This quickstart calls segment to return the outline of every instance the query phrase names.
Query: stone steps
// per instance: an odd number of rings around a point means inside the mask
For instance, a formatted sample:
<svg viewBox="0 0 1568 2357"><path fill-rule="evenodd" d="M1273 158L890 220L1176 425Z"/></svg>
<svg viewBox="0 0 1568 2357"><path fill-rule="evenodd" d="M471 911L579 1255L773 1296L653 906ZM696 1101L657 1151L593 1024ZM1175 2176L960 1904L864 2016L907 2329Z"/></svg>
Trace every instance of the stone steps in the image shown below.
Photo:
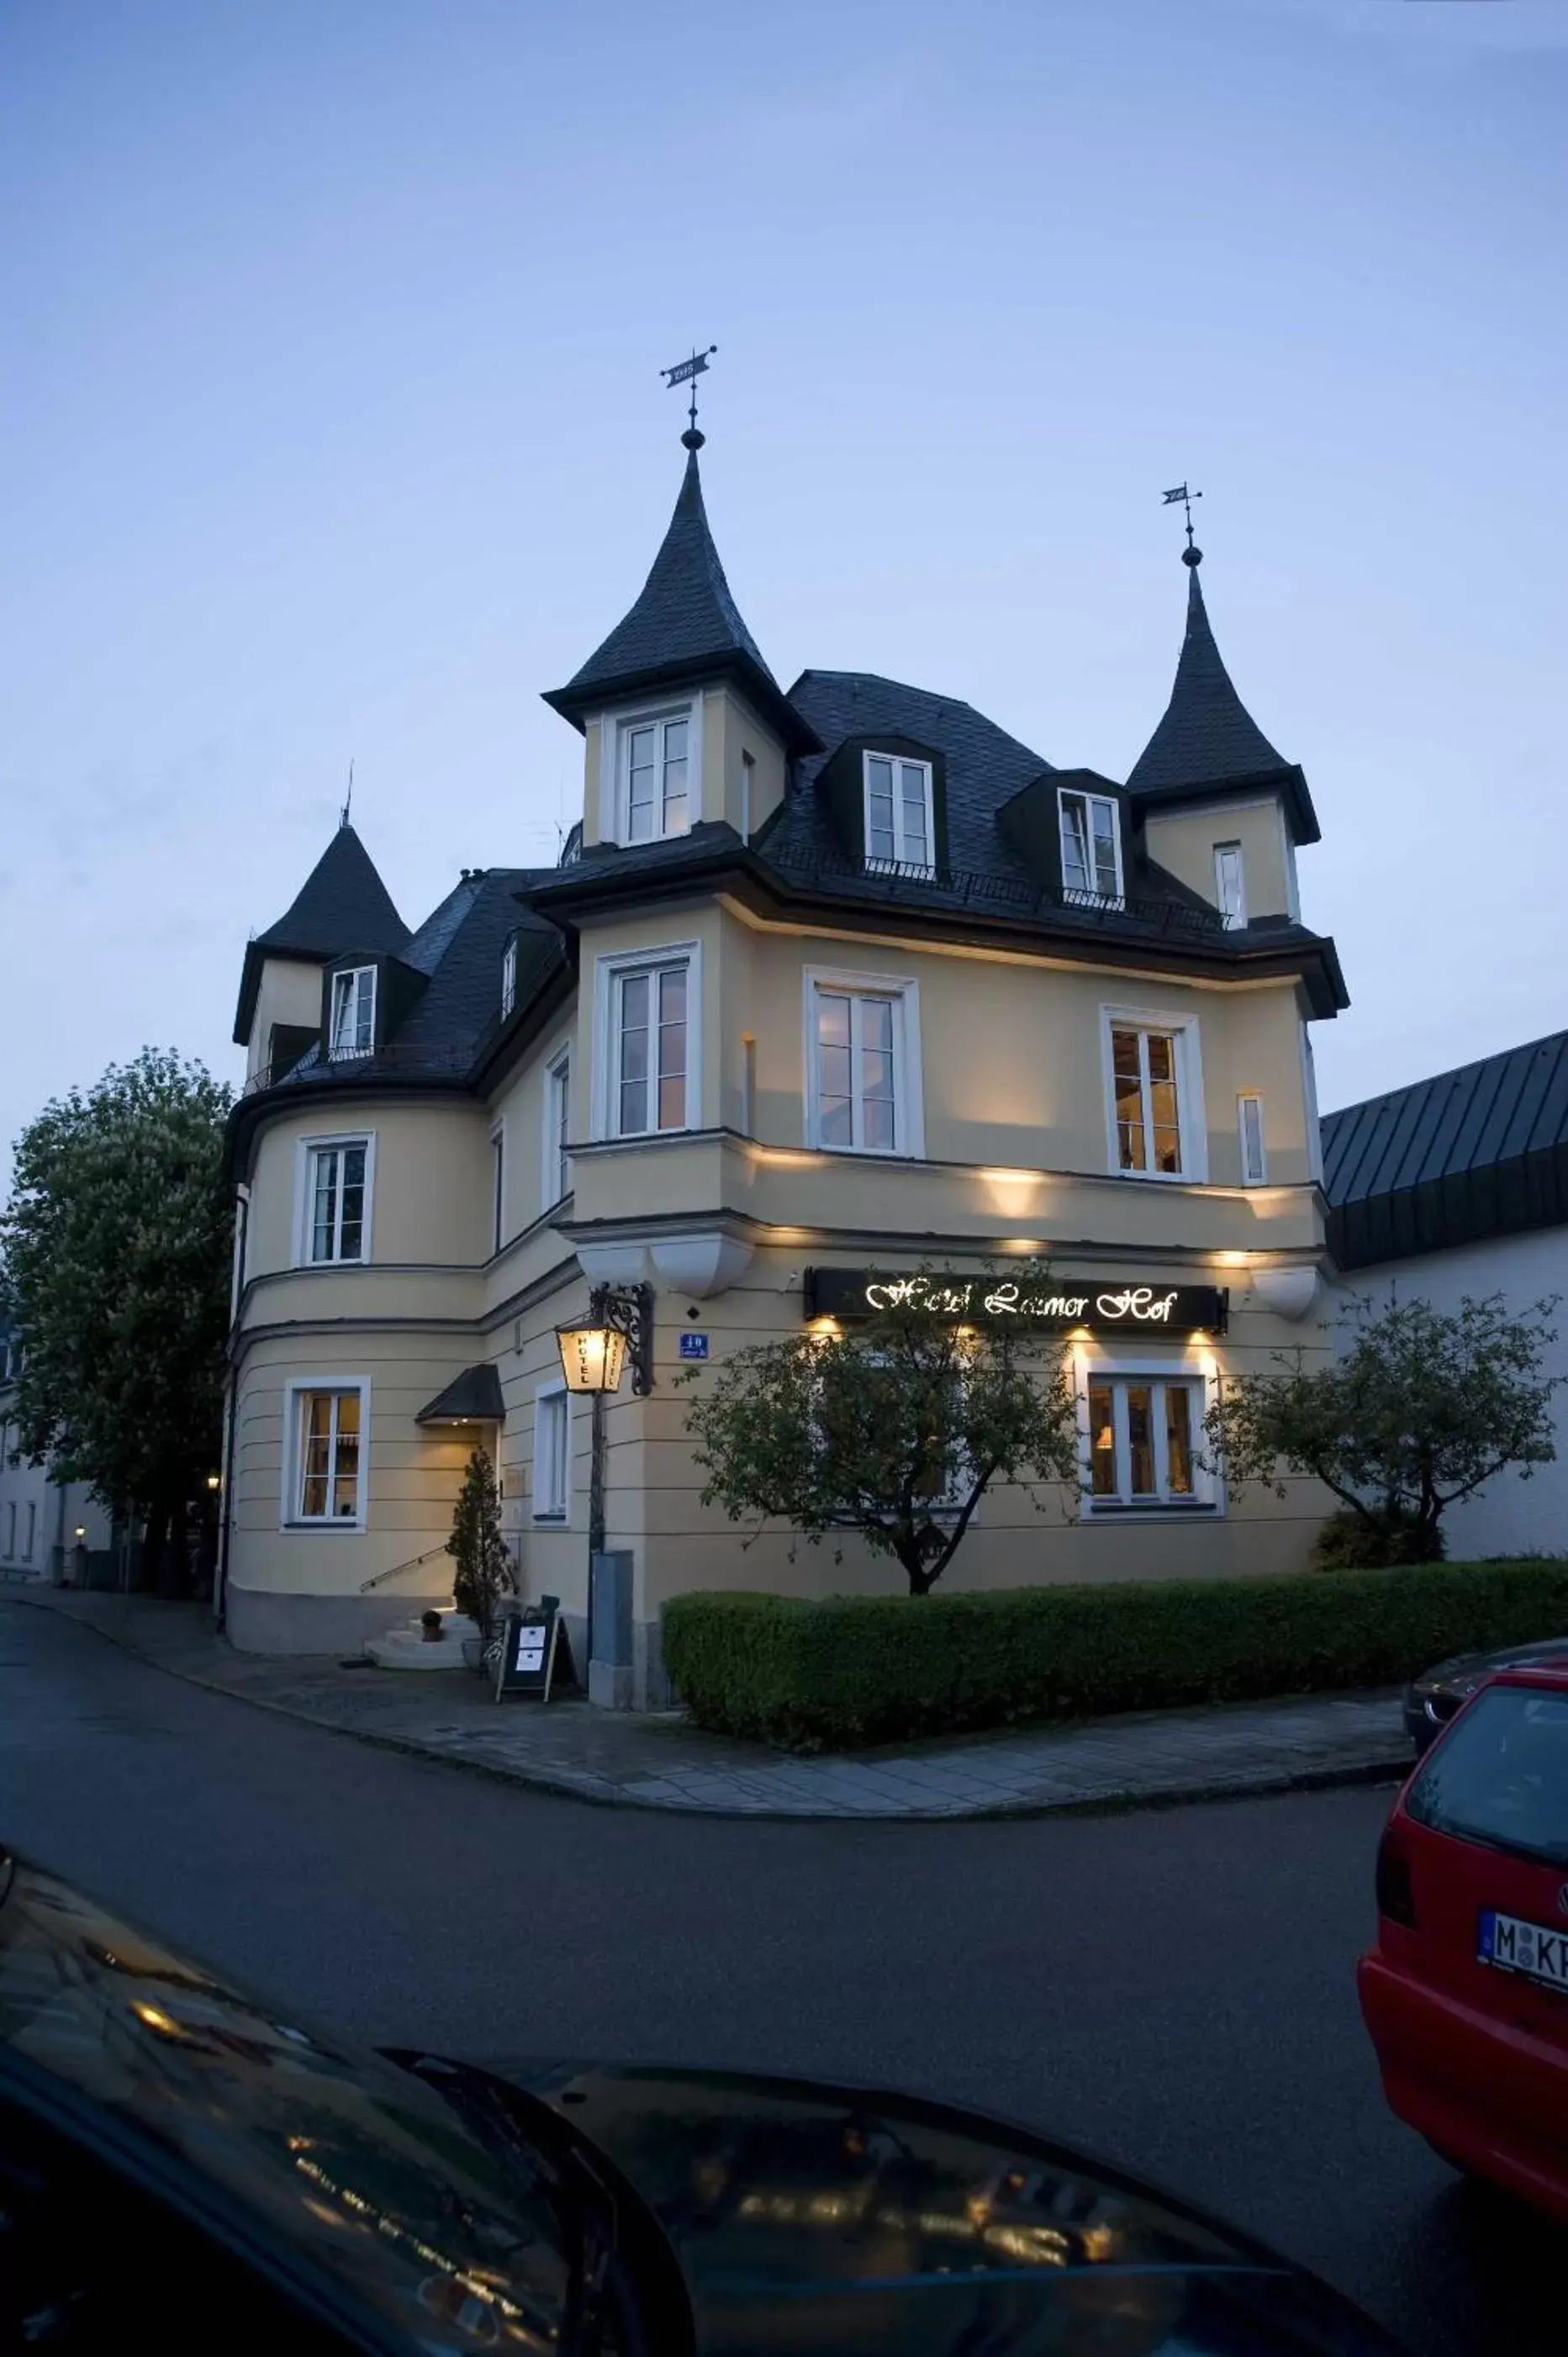
<svg viewBox="0 0 1568 2357"><path fill-rule="evenodd" d="M418 1616L380 1636L367 1641L364 1649L367 1658L379 1668L426 1673L464 1670L463 1641L479 1638L478 1624L449 1605L435 1608L442 1611L442 1633L434 1642L426 1640Z"/></svg>

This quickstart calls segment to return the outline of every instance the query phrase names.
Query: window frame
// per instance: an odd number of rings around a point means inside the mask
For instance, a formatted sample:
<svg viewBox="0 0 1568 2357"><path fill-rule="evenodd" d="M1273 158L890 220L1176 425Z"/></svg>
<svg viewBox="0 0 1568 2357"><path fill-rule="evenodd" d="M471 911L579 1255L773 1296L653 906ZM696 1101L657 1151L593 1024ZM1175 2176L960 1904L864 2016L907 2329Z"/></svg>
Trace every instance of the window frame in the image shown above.
<svg viewBox="0 0 1568 2357"><path fill-rule="evenodd" d="M593 1126L596 1142L645 1145L690 1135L702 1126L703 1098L702 943L694 939L601 955L596 960ZM621 985L628 976L660 972L682 966L686 974L686 1056L684 1119L680 1125L624 1132L618 1126L620 1006ZM650 1102L657 1076L650 1075Z"/></svg>
<svg viewBox="0 0 1568 2357"><path fill-rule="evenodd" d="M378 968L373 963L336 968L329 974L327 1035L327 1060L354 1060L375 1053L378 987ZM369 1007L368 1044L344 1047L338 1044L338 994L341 984L362 985L368 981ZM356 989L356 1000L363 994Z"/></svg>
<svg viewBox="0 0 1568 2357"><path fill-rule="evenodd" d="M607 807L614 813L613 841L624 845L679 839L689 834L702 816L702 726L704 699L699 695L623 708L607 713L603 720L604 757L601 771L601 811ZM686 819L683 827L665 828L663 765L667 759L661 732L655 770L659 773L655 810L660 823L650 834L634 838L631 833L631 733L650 726L661 731L673 721L687 725L686 777Z"/></svg>
<svg viewBox="0 0 1568 2357"><path fill-rule="evenodd" d="M1165 1359L1117 1351L1097 1339L1074 1348L1072 1374L1079 1433L1080 1520L1120 1523L1226 1515L1227 1502L1219 1470L1202 1460L1203 1419L1218 1394L1218 1375L1213 1361L1187 1350ZM1092 1430L1090 1413L1090 1385L1122 1385L1184 1383L1195 1394L1189 1435L1194 1488L1189 1499L1164 1495L1140 1500L1128 1494L1097 1498L1092 1491ZM1156 1464L1165 1451L1164 1417L1156 1412L1154 1419ZM1125 1442L1125 1412L1115 1415L1116 1448L1119 1458Z"/></svg>
<svg viewBox="0 0 1568 2357"><path fill-rule="evenodd" d="M574 1191L569 1153L566 1148L570 1134L572 1101L572 1068L575 1048L571 1039L562 1041L544 1062L541 1135L542 1211L550 1211ZM564 1079L564 1090L558 1097Z"/></svg>
<svg viewBox="0 0 1568 2357"><path fill-rule="evenodd" d="M1225 930L1246 930L1248 923L1245 866L1242 844L1239 839L1231 839L1214 845L1215 903L1221 914ZM1232 905L1228 905L1225 861L1233 857L1235 888Z"/></svg>
<svg viewBox="0 0 1568 2357"><path fill-rule="evenodd" d="M364 1267L371 1261L376 1146L376 1132L370 1130L309 1134L295 1141L294 1267L315 1273ZM318 1153L361 1146L365 1153L360 1254L355 1258L336 1257L319 1260L313 1256L314 1229L314 1163ZM341 1180L338 1187L338 1230L341 1230Z"/></svg>
<svg viewBox="0 0 1568 2357"><path fill-rule="evenodd" d="M5 1501L5 1507L7 1522L6 1541L4 1552L4 1559L9 1561L16 1560L16 1501Z"/></svg>
<svg viewBox="0 0 1568 2357"><path fill-rule="evenodd" d="M930 877L939 872L935 816L935 780L933 761L919 756L883 750L872 745L862 750L862 809L864 865L869 873L889 873ZM905 857L902 780L897 780L892 798L894 856L891 861L872 852L871 790L870 765L873 760L886 760L895 768L912 768L920 771L923 779L924 810L928 856L922 861Z"/></svg>
<svg viewBox="0 0 1568 2357"><path fill-rule="evenodd" d="M1263 1092L1260 1090L1248 1089L1237 1092L1237 1117L1241 1181L1243 1188L1260 1187L1268 1185L1268 1158ZM1255 1170L1250 1167L1246 1109L1250 1104L1257 1107L1257 1162Z"/></svg>
<svg viewBox="0 0 1568 2357"><path fill-rule="evenodd" d="M19 1560L28 1564L33 1563L37 1535L38 1510L37 1500L30 1499L26 1501L27 1520L25 1542L20 1552Z"/></svg>
<svg viewBox="0 0 1568 2357"><path fill-rule="evenodd" d="M503 949L501 963L500 1019L504 1023L515 1009L517 995L518 944L517 938L514 934L507 942Z"/></svg>
<svg viewBox="0 0 1568 2357"><path fill-rule="evenodd" d="M371 1427L372 1381L369 1374L323 1372L285 1380L280 1531L292 1534L311 1534L328 1531L363 1534L368 1526L369 1476ZM360 1425L355 1513L352 1517L306 1516L302 1513L304 1469L303 1401L313 1394L358 1392L360 1402Z"/></svg>
<svg viewBox="0 0 1568 2357"><path fill-rule="evenodd" d="M1101 1006L1101 1061L1106 1118L1107 1168L1110 1176L1136 1183L1205 1184L1208 1179L1207 1119L1204 1103L1199 1017L1196 1014L1165 1012L1154 1007L1108 1004ZM1175 1041L1178 1141L1183 1168L1176 1172L1122 1168L1120 1157L1112 1034L1126 1028L1171 1036Z"/></svg>
<svg viewBox="0 0 1568 2357"><path fill-rule="evenodd" d="M802 1093L804 1142L811 1149L836 1155L864 1155L879 1161L925 1159L925 1145L918 983L914 977L808 965L803 970L803 1051L805 1085ZM821 1087L817 1032L817 1000L822 992L895 1000L893 1056L895 1145L890 1148L825 1143L822 1135Z"/></svg>
<svg viewBox="0 0 1568 2357"><path fill-rule="evenodd" d="M572 1426L571 1394L564 1381L558 1377L541 1381L534 1391L533 1453L530 1469L530 1491L532 1502L532 1518L535 1524L554 1529L571 1529L572 1497ZM538 1475L542 1453L542 1436L547 1410L553 1415L556 1401L564 1403L561 1412L562 1457L560 1469L560 1507L541 1508Z"/></svg>
<svg viewBox="0 0 1568 2357"><path fill-rule="evenodd" d="M1089 902L1101 907L1122 908L1125 900L1124 872L1120 805L1115 796L1097 794L1081 788L1063 786L1058 788L1058 850L1063 893L1081 896L1079 905ZM1099 891L1094 885L1081 886L1069 884L1067 873L1065 805L1069 798L1084 803L1089 832L1088 847L1092 857L1094 845L1093 811L1096 805L1110 809L1112 822L1112 842L1115 873L1115 892L1109 896Z"/></svg>

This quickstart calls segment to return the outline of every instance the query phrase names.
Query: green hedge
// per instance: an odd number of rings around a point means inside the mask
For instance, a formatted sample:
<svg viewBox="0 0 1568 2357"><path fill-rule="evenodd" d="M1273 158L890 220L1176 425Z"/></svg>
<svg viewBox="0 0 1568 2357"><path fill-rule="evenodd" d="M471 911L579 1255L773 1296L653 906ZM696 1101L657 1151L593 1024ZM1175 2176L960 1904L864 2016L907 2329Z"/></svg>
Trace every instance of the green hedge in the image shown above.
<svg viewBox="0 0 1568 2357"><path fill-rule="evenodd" d="M697 1725L806 1750L1036 1720L1394 1683L1453 1653L1568 1632L1568 1558L1222 1580L1034 1587L980 1594L799 1600L753 1593L691 1593L671 1600L662 1619L665 1662Z"/></svg>

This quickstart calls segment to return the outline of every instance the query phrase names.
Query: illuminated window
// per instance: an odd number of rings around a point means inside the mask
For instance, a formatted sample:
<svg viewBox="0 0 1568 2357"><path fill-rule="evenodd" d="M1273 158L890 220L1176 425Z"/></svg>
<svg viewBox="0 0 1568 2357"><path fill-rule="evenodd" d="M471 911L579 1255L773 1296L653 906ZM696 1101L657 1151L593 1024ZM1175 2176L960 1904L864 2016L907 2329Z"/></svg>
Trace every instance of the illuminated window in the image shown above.
<svg viewBox="0 0 1568 2357"><path fill-rule="evenodd" d="M688 1052L688 967L682 963L623 972L616 977L614 1097L612 1118L614 1135L624 1136L680 1129L686 1125Z"/></svg>
<svg viewBox="0 0 1568 2357"><path fill-rule="evenodd" d="M364 1521L365 1435L368 1385L358 1380L328 1387L288 1386L293 1426L290 1454L293 1471L287 1519L301 1523L361 1526Z"/></svg>
<svg viewBox="0 0 1568 2357"><path fill-rule="evenodd" d="M368 1055L373 1050L376 972L373 967L363 967L337 973L332 979L329 1054L335 1059Z"/></svg>
<svg viewBox="0 0 1568 2357"><path fill-rule="evenodd" d="M830 1150L916 1157L923 1154L918 1056L918 995L913 982L850 974L830 974L807 970L807 1144Z"/></svg>
<svg viewBox="0 0 1568 2357"><path fill-rule="evenodd" d="M693 743L697 721L691 706L674 712L623 721L618 727L619 767L618 799L624 842L636 843L684 834L691 826L693 797Z"/></svg>
<svg viewBox="0 0 1568 2357"><path fill-rule="evenodd" d="M1088 1383L1089 1484L1090 1510L1207 1504L1197 1459L1203 1405L1201 1380L1095 1374Z"/></svg>
<svg viewBox="0 0 1568 2357"><path fill-rule="evenodd" d="M306 1141L303 1260L312 1265L359 1264L368 1257L371 1145L367 1137L320 1142Z"/></svg>
<svg viewBox="0 0 1568 2357"><path fill-rule="evenodd" d="M890 866L930 874L935 867L932 770L929 763L868 752L865 757L865 845L867 867Z"/></svg>
<svg viewBox="0 0 1568 2357"><path fill-rule="evenodd" d="M1241 848L1238 842L1217 845L1215 851L1216 898L1227 929L1244 929L1247 923L1244 873Z"/></svg>
<svg viewBox="0 0 1568 2357"><path fill-rule="evenodd" d="M1063 790L1058 795L1063 889L1070 896L1083 894L1098 899L1121 900L1122 893L1118 815L1113 799Z"/></svg>
<svg viewBox="0 0 1568 2357"><path fill-rule="evenodd" d="M1122 1172L1163 1176L1180 1176L1183 1169L1179 1069L1179 1034L1114 1025L1111 1033L1117 1166Z"/></svg>

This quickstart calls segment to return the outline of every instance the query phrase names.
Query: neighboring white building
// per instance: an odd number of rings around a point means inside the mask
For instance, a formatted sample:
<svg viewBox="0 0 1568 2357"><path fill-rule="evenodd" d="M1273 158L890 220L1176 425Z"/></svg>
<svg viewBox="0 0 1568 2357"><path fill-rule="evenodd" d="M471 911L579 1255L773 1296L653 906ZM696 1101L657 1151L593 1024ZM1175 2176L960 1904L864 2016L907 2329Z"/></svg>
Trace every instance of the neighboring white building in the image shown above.
<svg viewBox="0 0 1568 2357"><path fill-rule="evenodd" d="M1554 1401L1558 1436L1556 1461L1530 1474L1504 1472L1444 1517L1449 1554L1455 1560L1526 1553L1568 1554L1568 1031L1331 1114L1321 1123L1329 1243L1348 1292L1386 1298L1390 1287L1450 1311L1464 1298L1502 1294L1516 1313L1553 1295L1563 1297L1549 1367L1565 1380Z"/></svg>
<svg viewBox="0 0 1568 2357"><path fill-rule="evenodd" d="M20 1366L21 1348L17 1340L0 1327L0 1581L74 1579L106 1584L113 1572L111 1519L81 1483L56 1483L46 1466L13 1461L17 1437L14 1413L15 1382Z"/></svg>

